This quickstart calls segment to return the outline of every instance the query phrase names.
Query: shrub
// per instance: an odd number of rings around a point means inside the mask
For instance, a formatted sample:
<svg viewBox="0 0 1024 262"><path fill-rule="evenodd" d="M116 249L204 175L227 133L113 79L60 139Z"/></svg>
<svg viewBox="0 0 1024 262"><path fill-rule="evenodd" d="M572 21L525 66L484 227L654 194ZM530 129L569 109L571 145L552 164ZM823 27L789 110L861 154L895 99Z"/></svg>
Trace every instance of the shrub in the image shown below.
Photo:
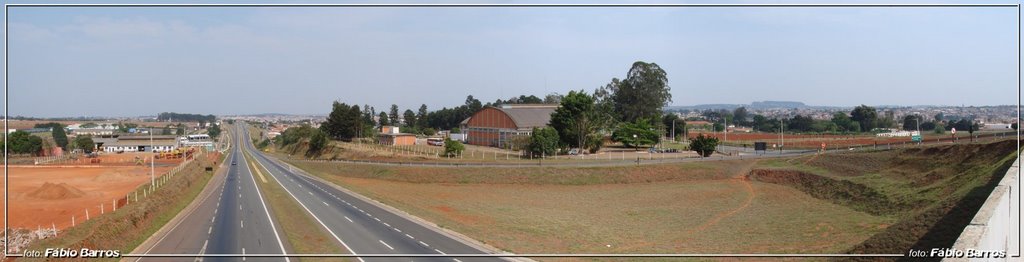
<svg viewBox="0 0 1024 262"><path fill-rule="evenodd" d="M699 134L696 138L692 139L689 146L693 150L699 154L703 157L707 157L711 155L714 151L719 141L717 138L704 136L704 134Z"/></svg>

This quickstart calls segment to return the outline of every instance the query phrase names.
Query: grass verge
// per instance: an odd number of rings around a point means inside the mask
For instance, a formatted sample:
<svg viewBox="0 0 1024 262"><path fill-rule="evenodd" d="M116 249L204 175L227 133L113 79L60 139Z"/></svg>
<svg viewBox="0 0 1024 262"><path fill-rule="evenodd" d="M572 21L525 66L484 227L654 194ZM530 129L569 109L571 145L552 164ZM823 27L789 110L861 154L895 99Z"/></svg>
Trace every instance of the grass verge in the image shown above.
<svg viewBox="0 0 1024 262"><path fill-rule="evenodd" d="M256 182L271 208L274 218L279 224L294 252L305 254L338 254L348 252L336 244L334 239L326 233L315 219L298 204L278 183L269 173L253 160L249 154L245 153L247 163L254 173L259 172L266 178L266 182L256 177ZM338 261L338 258L300 258L300 261ZM349 258L343 261L351 261Z"/></svg>
<svg viewBox="0 0 1024 262"><path fill-rule="evenodd" d="M153 193L142 199L142 193L138 202L133 202L112 212L94 217L62 232L56 237L38 241L30 246L28 250L43 250L47 248L65 248L78 249L83 248L120 250L122 255L129 252L139 245L163 226L191 203L207 184L218 167L214 162L219 163L223 161L224 156L216 156L216 161L207 157L201 157L190 164ZM215 171L205 171L205 167L213 167Z"/></svg>

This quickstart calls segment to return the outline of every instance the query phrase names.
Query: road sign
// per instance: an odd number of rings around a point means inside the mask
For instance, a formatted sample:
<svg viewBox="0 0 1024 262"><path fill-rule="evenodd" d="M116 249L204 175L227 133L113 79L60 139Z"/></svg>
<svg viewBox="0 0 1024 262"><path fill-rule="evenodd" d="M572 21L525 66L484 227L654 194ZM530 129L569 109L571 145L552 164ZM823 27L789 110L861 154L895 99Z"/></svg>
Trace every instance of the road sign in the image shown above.
<svg viewBox="0 0 1024 262"><path fill-rule="evenodd" d="M955 135L956 131L956 129L955 128L951 128L951 133Z"/></svg>
<svg viewBox="0 0 1024 262"><path fill-rule="evenodd" d="M913 135L912 137L912 141L915 142L921 142L922 140L922 136L920 135Z"/></svg>

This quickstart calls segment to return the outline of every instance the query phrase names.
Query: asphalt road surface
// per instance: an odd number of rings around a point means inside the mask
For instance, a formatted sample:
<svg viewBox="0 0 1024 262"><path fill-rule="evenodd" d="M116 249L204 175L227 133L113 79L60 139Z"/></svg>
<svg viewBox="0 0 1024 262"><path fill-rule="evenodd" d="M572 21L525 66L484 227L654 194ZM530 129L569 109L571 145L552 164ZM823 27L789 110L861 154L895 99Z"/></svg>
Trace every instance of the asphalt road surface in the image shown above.
<svg viewBox="0 0 1024 262"><path fill-rule="evenodd" d="M257 165L269 171L267 179L272 183L279 183L292 198L314 217L318 226L322 228L348 251L354 254L377 254L384 255L407 254L449 255L454 254L486 254L486 252L431 229L408 218L398 215L315 179L302 172L262 154L247 141L240 146L255 158ZM400 259L396 257L368 257L357 259L362 261L503 261L499 258L463 257L408 257ZM242 137L248 137L243 133Z"/></svg>
<svg viewBox="0 0 1024 262"><path fill-rule="evenodd" d="M192 210L178 223L172 222L171 229L164 234L153 236L157 240L150 249L145 250L144 254L223 254L227 255L280 254L285 253L281 237L283 234L277 224L271 220L270 212L256 186L252 171L246 164L239 148L234 145L226 159L228 168L226 176L218 174L210 182L216 185L217 190L204 198L196 198L200 202L196 209ZM240 261L239 257L207 257L200 259L192 258L146 257L139 260L148 261ZM283 257L249 257L244 261L288 261ZM235 136L235 145L239 145L243 136Z"/></svg>

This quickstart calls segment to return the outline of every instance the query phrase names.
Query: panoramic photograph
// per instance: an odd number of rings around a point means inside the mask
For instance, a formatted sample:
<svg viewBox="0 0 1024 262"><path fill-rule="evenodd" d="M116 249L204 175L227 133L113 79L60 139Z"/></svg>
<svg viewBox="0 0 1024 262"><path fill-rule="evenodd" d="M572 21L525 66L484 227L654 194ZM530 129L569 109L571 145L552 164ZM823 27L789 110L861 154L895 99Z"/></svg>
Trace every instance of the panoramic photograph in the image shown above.
<svg viewBox="0 0 1024 262"><path fill-rule="evenodd" d="M1020 155L1021 7L1019 1L645 1L586 2L568 1L122 1L4 1L3 174L2 261L732 261L1020 261Z"/></svg>

